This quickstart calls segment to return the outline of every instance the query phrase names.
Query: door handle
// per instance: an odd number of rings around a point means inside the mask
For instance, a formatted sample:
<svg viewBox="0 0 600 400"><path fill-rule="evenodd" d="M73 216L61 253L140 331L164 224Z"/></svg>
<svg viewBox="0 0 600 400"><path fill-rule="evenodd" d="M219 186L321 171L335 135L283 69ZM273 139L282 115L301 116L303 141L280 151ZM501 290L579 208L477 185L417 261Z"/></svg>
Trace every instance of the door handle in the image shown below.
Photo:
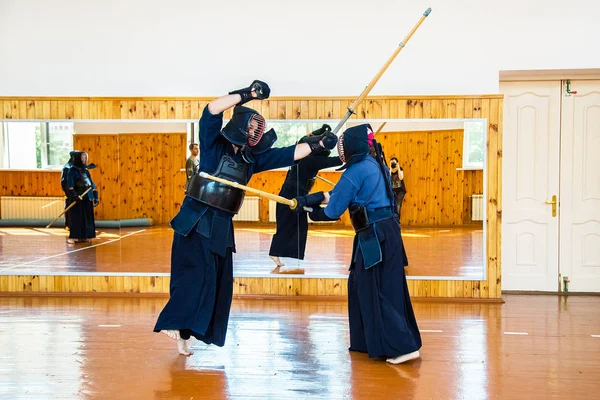
<svg viewBox="0 0 600 400"><path fill-rule="evenodd" d="M545 204L551 204L552 206L552 216L555 217L556 217L557 196L555 195L552 196L552 201L545 201Z"/></svg>

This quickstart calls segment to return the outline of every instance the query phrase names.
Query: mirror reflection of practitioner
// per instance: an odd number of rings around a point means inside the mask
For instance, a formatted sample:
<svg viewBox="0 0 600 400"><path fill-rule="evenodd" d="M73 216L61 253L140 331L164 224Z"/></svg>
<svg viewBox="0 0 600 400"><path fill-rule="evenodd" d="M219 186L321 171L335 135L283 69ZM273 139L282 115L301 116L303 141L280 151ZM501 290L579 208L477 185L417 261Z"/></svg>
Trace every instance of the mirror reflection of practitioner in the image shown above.
<svg viewBox="0 0 600 400"><path fill-rule="evenodd" d="M348 283L348 304L350 336L350 350L366 353L371 357L385 357L389 363L398 364L420 357L419 350L422 344L407 285L404 267L408 263L394 209L395 198L392 191L389 171L384 163L380 144L375 141L370 124L362 124L346 130L338 142L338 151L345 170L333 190L327 193L319 192L297 198L297 210L302 213L305 206L314 207L309 217L315 221L333 221L338 219L348 208L355 233ZM327 204L324 209L319 204Z"/></svg>
<svg viewBox="0 0 600 400"><path fill-rule="evenodd" d="M74 201L76 204L70 208L67 212L69 224L69 243L74 243L91 242L91 239L96 237L94 214L93 208L99 204L99 200L97 188L92 179L87 165L88 159L87 153L79 151L77 152L72 152L72 164L67 173L68 201L71 205Z"/></svg>
<svg viewBox="0 0 600 400"><path fill-rule="evenodd" d="M284 204L276 203L276 232L272 239L269 255L276 265L272 273L289 274L304 274L304 268L292 268L282 269L285 265L279 258L283 257L304 260L308 229L308 217L306 213L297 213ZM329 157L330 151L324 150L304 158L289 169L279 194L281 197L292 198L308 194L314 185L317 174L320 170L333 167L340 166L342 163L339 157ZM332 129L325 123L321 128L301 138L298 143L304 143L310 137L321 135Z"/></svg>
<svg viewBox="0 0 600 400"><path fill-rule="evenodd" d="M65 200L64 209L67 209L71 204L73 200L69 190L68 181L68 173L71 167L73 166L74 156L80 152L78 150L74 150L69 153L70 157L68 162L63 166L61 177L61 187L65 195ZM69 214L68 211L65 215L65 229L69 231Z"/></svg>

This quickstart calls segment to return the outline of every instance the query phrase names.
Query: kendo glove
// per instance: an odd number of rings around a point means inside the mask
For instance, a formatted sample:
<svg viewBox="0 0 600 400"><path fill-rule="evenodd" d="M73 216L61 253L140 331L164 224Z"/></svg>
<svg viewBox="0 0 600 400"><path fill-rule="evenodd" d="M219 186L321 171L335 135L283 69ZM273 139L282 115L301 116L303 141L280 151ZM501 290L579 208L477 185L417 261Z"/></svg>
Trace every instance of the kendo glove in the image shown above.
<svg viewBox="0 0 600 400"><path fill-rule="evenodd" d="M320 136L327 132L329 132L331 131L331 127L327 124L323 124L322 127L316 130L311 133L311 136Z"/></svg>
<svg viewBox="0 0 600 400"><path fill-rule="evenodd" d="M330 131L328 131L323 134L322 139L325 149L332 150L337 145L338 139L337 135Z"/></svg>
<svg viewBox="0 0 600 400"><path fill-rule="evenodd" d="M311 150L311 154L318 153L326 149L329 150L333 149L336 145L338 140L337 136L331 131L327 131L319 136L312 136L308 137L305 141L309 146ZM323 145L320 145L322 141Z"/></svg>
<svg viewBox="0 0 600 400"><path fill-rule="evenodd" d="M256 99L263 100L269 98L270 94L270 89L267 83L259 80L254 80L249 87L229 92L229 94L240 94L242 101L238 104L240 105L244 104L254 99L255 97L252 96L252 90L256 94Z"/></svg>
<svg viewBox="0 0 600 400"><path fill-rule="evenodd" d="M294 211L301 212L305 211L304 208L305 207L319 206L324 200L325 196L323 192L316 192L305 196L300 196L296 198L297 205Z"/></svg>
<svg viewBox="0 0 600 400"><path fill-rule="evenodd" d="M75 190L70 190L69 193L70 200L71 202L75 202L79 203L83 201L82 200L77 194Z"/></svg>
<svg viewBox="0 0 600 400"><path fill-rule="evenodd" d="M99 195L97 190L94 190L93 193L94 198L93 203L93 207L97 207L99 204Z"/></svg>

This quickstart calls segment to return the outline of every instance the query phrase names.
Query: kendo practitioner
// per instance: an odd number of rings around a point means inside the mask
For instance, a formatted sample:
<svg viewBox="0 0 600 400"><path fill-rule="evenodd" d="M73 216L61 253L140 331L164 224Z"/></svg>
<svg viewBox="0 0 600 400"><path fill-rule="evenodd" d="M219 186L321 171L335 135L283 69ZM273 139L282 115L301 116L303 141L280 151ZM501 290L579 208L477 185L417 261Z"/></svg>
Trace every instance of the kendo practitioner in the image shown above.
<svg viewBox="0 0 600 400"><path fill-rule="evenodd" d="M96 237L94 214L93 208L99 204L98 192L96 186L93 181L87 167L88 156L86 152L76 151L72 156L72 164L67 173L68 198L69 204L74 202L77 204L67 211L70 229L69 242L72 243L89 242L91 239ZM90 186L90 191L83 195Z"/></svg>
<svg viewBox="0 0 600 400"><path fill-rule="evenodd" d="M346 130L338 142L338 150L345 169L337 185L328 193L319 192L297 198L299 211L305 206L314 206L310 216L314 221L326 221L337 220L348 208L355 233L348 284L350 343L350 350L367 353L371 357L385 357L389 363L398 364L418 357L422 342L410 299L404 269L407 262L395 208L395 198L391 190L390 173L384 163L380 144L375 141L370 124L363 124ZM323 208L318 206L322 203L327 205Z"/></svg>
<svg viewBox="0 0 600 400"><path fill-rule="evenodd" d="M192 336L208 344L224 346L233 292L233 277L232 254L235 250L232 218L239 211L246 191L208 179L196 174L191 179L179 212L170 223L174 231L171 260L170 298L158 318L154 331L164 333L176 340L179 354L191 355L186 341ZM209 103L205 108L199 121L200 171L246 185L254 173L293 165L297 161L311 154L335 147L338 138L331 132L309 138L305 143L277 149L271 148L277 138L274 130L265 131L266 122L259 112L242 105L254 99L268 99L270 92L269 85L260 81L254 81L249 87L234 91ZM223 128L223 111L235 106L231 119Z"/></svg>
<svg viewBox="0 0 600 400"><path fill-rule="evenodd" d="M61 177L61 187L65 195L65 210L72 202L72 198L69 190L68 181L68 172L73 164L74 155L80 152L78 150L74 150L69 153L70 157L68 162L63 166ZM65 229L69 230L69 214L68 211L65 215Z"/></svg>
<svg viewBox="0 0 600 400"><path fill-rule="evenodd" d="M303 274L305 269L299 268L286 272L279 269L285 265L281 262L280 257L285 257L303 260L305 253L308 229L308 218L306 213L297 213L291 210L289 206L277 203L276 210L276 232L272 239L269 254L272 260L276 263L276 267L271 273L292 273ZM314 185L317 173L322 169L339 166L343 163L338 157L329 157L330 151L324 150L305 158L289 169L279 194L281 197L292 198L308 194ZM325 123L321 128L301 138L298 143L304 143L309 137L321 135L332 129Z"/></svg>

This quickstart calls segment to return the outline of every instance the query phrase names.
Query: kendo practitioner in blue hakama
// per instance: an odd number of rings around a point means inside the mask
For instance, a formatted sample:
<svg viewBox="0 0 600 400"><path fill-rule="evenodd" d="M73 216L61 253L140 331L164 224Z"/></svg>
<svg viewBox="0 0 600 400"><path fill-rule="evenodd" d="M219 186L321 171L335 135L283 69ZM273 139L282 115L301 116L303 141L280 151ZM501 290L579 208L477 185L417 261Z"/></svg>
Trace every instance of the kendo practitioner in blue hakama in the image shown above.
<svg viewBox="0 0 600 400"><path fill-rule="evenodd" d="M232 254L235 250L232 218L239 211L246 191L194 174L190 180L182 206L170 224L174 231L171 260L170 298L158 318L154 331L164 333L177 341L179 354L191 355L186 341L192 336L208 344L224 346L233 292L233 275ZM277 138L274 130L265 131L266 124L264 118L254 110L241 105L256 98L261 100L269 97L270 90L266 82L254 81L249 87L231 92L227 95L211 101L203 111L199 124L200 164L199 171L246 185L254 173L293 165L297 161L313 153L334 148L338 138L331 132L311 138L305 143L277 149L271 148ZM235 106L231 120L223 127L223 111Z"/></svg>
<svg viewBox="0 0 600 400"><path fill-rule="evenodd" d="M389 363L398 364L418 357L422 342L409 295L404 269L407 262L395 207L395 197L392 192L390 173L384 163L380 145L374 139L370 124L364 124L347 129L337 142L341 160L346 164L340 169L345 169L337 185L328 193L319 192L297 198L299 211L305 206L313 206L314 210L310 214L311 219L318 221L337 220L348 208L355 233L348 285L350 342L350 350L367 353L371 357L385 357ZM327 204L323 209L320 203Z"/></svg>
<svg viewBox="0 0 600 400"><path fill-rule="evenodd" d="M67 203L77 203L67 212L69 224L69 242L74 243L87 242L96 237L94 214L93 208L99 204L98 192L96 186L93 181L87 167L88 155L84 152L77 151L72 154L72 164L67 173L67 182L68 198ZM84 195L82 194L91 186L91 190Z"/></svg>
<svg viewBox="0 0 600 400"><path fill-rule="evenodd" d="M284 204L276 203L276 232L272 239L269 254L277 266L271 273L295 273L300 274L304 273L304 269L300 268L281 272L280 268L284 266L279 257L284 257L304 260L308 229L308 218L306 213L297 213ZM323 150L322 152L316 153L305 158L289 169L279 194L281 197L292 198L308 194L314 185L317 173L322 169L340 166L342 163L339 157L329 157L331 151ZM304 143L309 137L321 135L332 129L325 123L321 128L301 138L298 143Z"/></svg>

